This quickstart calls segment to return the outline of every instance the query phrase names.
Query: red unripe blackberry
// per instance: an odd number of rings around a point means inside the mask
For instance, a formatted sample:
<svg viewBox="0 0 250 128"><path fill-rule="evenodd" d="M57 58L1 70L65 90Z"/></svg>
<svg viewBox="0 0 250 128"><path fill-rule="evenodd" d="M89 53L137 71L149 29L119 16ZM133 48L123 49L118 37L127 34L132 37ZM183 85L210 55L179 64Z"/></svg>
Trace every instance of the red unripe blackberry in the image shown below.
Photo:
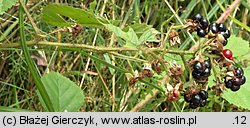
<svg viewBox="0 0 250 128"><path fill-rule="evenodd" d="M228 59L232 59L233 55L232 51L228 49L224 49L226 50L223 50L223 56Z"/></svg>
<svg viewBox="0 0 250 128"><path fill-rule="evenodd" d="M180 95L180 94L179 90L175 89L173 91L173 96L178 98Z"/></svg>
<svg viewBox="0 0 250 128"><path fill-rule="evenodd" d="M171 97L169 97L168 100L171 101L175 101L179 98L173 96Z"/></svg>

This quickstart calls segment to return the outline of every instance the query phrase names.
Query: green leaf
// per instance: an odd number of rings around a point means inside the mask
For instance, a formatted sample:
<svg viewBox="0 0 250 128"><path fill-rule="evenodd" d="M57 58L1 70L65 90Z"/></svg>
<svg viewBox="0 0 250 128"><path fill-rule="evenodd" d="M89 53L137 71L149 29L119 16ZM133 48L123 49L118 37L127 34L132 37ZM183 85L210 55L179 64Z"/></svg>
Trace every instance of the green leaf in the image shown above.
<svg viewBox="0 0 250 128"><path fill-rule="evenodd" d="M213 69L211 69L211 73L209 77L208 78L208 87L212 88L212 87L216 85L216 81L215 83L216 79L217 78L215 78ZM219 67L217 66L219 65L212 64L216 67L214 67L216 71L216 74L220 73L221 71ZM218 76L217 75L217 77L218 77Z"/></svg>
<svg viewBox="0 0 250 128"><path fill-rule="evenodd" d="M222 97L228 101L228 102L237 106L240 107L250 110L250 81L248 78L250 78L250 68L246 69L242 69L244 70L244 74L247 79L246 83L245 84L241 86L240 90L236 92L233 92L229 89L226 90L222 95Z"/></svg>
<svg viewBox="0 0 250 128"><path fill-rule="evenodd" d="M229 49L233 52L233 56L236 57L242 56L248 53L249 51L249 42L246 41L239 37L234 36L236 35L230 35L232 36L228 39L228 43L226 47L225 45L225 49Z"/></svg>
<svg viewBox="0 0 250 128"><path fill-rule="evenodd" d="M126 42L125 47L129 47L134 48L139 45L140 45L140 42L138 42L139 40L135 32L132 28L129 28L129 31L127 33L125 38L124 38Z"/></svg>
<svg viewBox="0 0 250 128"><path fill-rule="evenodd" d="M215 85L215 81L214 72L212 70L209 78L208 76L208 87L210 87L210 88L214 86Z"/></svg>
<svg viewBox="0 0 250 128"><path fill-rule="evenodd" d="M54 72L51 72L51 73L44 75L41 79L50 98L53 104L53 107L56 112L65 112L63 111L73 112L78 111L80 108L84 103L84 96L82 91L77 85L67 78L58 73ZM44 100L38 95L43 106Z"/></svg>
<svg viewBox="0 0 250 128"><path fill-rule="evenodd" d="M97 2L94 0L94 1L90 3L90 11L94 13L95 9L97 5Z"/></svg>
<svg viewBox="0 0 250 128"><path fill-rule="evenodd" d="M105 54L103 55L106 62L110 64L112 64L112 62L108 54ZM114 69L109 67L109 70L112 75L114 74L115 70Z"/></svg>
<svg viewBox="0 0 250 128"><path fill-rule="evenodd" d="M127 38L127 33L123 31L118 27L111 24L105 24L105 27L116 34L116 36L117 36L125 40L126 36Z"/></svg>
<svg viewBox="0 0 250 128"><path fill-rule="evenodd" d="M137 46L138 44L139 46L138 42L138 38L136 34L132 28L129 28L129 31L127 32L122 31L120 28L111 24L105 24L106 28L115 33L116 35L117 36L125 40L126 42L125 47L129 47L133 48Z"/></svg>
<svg viewBox="0 0 250 128"><path fill-rule="evenodd" d="M124 32L128 32L129 28L132 28L134 30L138 37L139 37L146 31L147 31L152 28L152 25L148 25L144 23L140 24L139 23L135 23L135 24L128 26L123 29Z"/></svg>
<svg viewBox="0 0 250 128"><path fill-rule="evenodd" d="M17 0L0 0L0 15L1 15L16 3Z"/></svg>
<svg viewBox="0 0 250 128"><path fill-rule="evenodd" d="M62 16L70 18L74 20L83 26L92 26L101 27L103 26L102 22L105 22L105 20L101 18L96 16L92 13L88 12L88 11L63 5L52 4L47 6L43 9L43 15L42 20L46 22L47 23L58 26L69 26L74 23L73 21L71 22L65 20Z"/></svg>
<svg viewBox="0 0 250 128"><path fill-rule="evenodd" d="M151 42L158 42L161 40L158 40L155 38L157 34L158 34L160 33L153 28L152 28L148 30L143 33L139 39L139 43L141 44L146 41Z"/></svg>
<svg viewBox="0 0 250 128"><path fill-rule="evenodd" d="M128 31L126 32L122 30L118 27L111 24L105 24L106 28L113 32L119 37L125 40L126 42L125 46L123 47L135 48L140 45L144 43L145 41L154 42L158 42L160 41L155 38L155 36L160 33L159 32L153 28L148 29L142 33L142 34L138 40L138 37L136 33L132 27L128 27ZM138 26L136 27L134 27L138 30L139 30ZM139 26L142 27L144 26Z"/></svg>

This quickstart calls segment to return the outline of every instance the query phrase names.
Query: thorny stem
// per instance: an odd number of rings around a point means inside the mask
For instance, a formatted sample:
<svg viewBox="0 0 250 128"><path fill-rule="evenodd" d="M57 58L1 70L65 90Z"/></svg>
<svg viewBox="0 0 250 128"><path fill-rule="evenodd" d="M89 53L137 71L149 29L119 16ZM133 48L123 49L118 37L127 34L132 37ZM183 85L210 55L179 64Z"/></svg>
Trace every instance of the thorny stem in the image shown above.
<svg viewBox="0 0 250 128"><path fill-rule="evenodd" d="M95 52L100 52L104 53L111 52L131 51L140 51L146 53L149 51L154 52L163 52L165 49L166 51L166 53L177 54L194 54L194 52L192 51L182 51L174 50L159 48L142 48L140 49L136 48L118 47L111 47L93 46L84 44L80 44L64 43L51 42L45 41L36 42L34 41L27 41L27 45L30 46L37 45L44 46L48 46L57 47L63 49L71 49L69 48L75 49L79 49L84 51ZM8 44L0 44L0 49L9 48L17 48L21 47L20 44L21 43L12 43Z"/></svg>

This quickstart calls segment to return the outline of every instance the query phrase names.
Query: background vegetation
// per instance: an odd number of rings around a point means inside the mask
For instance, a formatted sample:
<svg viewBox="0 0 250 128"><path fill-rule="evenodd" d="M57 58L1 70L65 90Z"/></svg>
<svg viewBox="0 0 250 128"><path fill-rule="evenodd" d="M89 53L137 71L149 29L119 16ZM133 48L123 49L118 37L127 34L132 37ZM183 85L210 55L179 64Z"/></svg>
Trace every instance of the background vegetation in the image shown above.
<svg viewBox="0 0 250 128"><path fill-rule="evenodd" d="M183 22L195 14L200 13L212 23L216 21L233 0L192 0L188 1L176 0L54 0L39 1L35 0L24 1L4 0L0 5L0 54L1 58L0 69L0 111L103 111L107 112L114 111L154 111L158 112L169 111L173 112L180 111L250 111L250 86L249 49L250 24L249 1L243 0L233 9L228 18L224 23L231 32L231 36L226 47L233 51L236 65L243 67L247 81L238 92L233 92L223 88L223 93L218 96L215 87L219 86L218 82L224 83L219 73L225 70L214 66L214 71L210 77L207 86L209 94L208 104L204 108L189 109L183 98L183 90L180 90L182 96L175 102L167 101L167 83L159 83L168 73L171 64L175 61L185 69L184 80L184 89L192 84L188 79L188 59L193 58L195 52L193 39L198 42L202 42L195 33L188 33L182 27ZM151 63L155 60L161 60L169 63L161 67L162 74L154 73L153 77L147 77L130 86L129 81L137 72L141 72L147 63ZM172 28L178 32L181 44L171 47L167 37ZM161 48L147 48L143 43L147 41L158 41L153 37L157 34L161 36ZM80 27L72 27L73 23L79 23ZM61 15L65 20L60 19L57 14Z"/></svg>

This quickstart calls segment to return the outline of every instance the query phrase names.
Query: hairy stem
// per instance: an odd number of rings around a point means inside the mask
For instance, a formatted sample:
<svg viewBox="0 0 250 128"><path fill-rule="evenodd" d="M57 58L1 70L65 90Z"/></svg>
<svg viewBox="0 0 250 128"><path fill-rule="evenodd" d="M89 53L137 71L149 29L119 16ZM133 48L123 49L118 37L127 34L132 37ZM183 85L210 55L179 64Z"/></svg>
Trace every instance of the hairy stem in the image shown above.
<svg viewBox="0 0 250 128"><path fill-rule="evenodd" d="M159 48L142 48L140 49L136 48L118 47L112 47L94 46L84 44L80 44L64 43L51 42L45 41L36 42L34 41L28 41L25 43L29 46L35 45L46 46L59 47L57 48L67 49L71 48L80 49L85 51L96 52L111 52L132 51L138 51L145 52L145 53L149 51L154 52L163 52L165 49L166 53L177 54L194 54L194 52L192 51L182 51L174 50ZM9 48L16 48L21 47L20 43L11 43L9 44L0 44L0 49Z"/></svg>

